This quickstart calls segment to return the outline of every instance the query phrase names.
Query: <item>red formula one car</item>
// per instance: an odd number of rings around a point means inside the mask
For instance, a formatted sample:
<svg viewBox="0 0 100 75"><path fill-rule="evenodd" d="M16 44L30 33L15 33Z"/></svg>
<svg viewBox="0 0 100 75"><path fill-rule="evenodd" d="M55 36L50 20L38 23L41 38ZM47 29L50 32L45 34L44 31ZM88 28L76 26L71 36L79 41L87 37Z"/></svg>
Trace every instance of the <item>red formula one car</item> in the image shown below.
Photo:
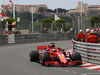
<svg viewBox="0 0 100 75"><path fill-rule="evenodd" d="M31 51L29 54L30 60L31 62L35 61L39 61L43 66L46 65L44 66L49 66L54 65L52 66L57 65L55 66L59 65L61 66L72 65L76 65L74 66L79 65L83 64L82 63L81 59L81 55L78 53L72 51L74 50L70 50L66 51L65 50L60 48L61 47L55 47L55 43L51 43L49 46L37 46L37 51ZM46 51L43 51L44 50Z"/></svg>

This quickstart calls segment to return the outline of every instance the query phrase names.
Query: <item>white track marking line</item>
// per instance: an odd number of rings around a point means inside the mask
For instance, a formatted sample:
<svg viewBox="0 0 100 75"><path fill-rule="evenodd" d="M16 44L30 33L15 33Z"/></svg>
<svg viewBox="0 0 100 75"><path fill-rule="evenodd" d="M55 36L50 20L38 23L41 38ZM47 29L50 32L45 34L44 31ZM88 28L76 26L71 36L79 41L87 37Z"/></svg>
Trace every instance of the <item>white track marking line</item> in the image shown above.
<svg viewBox="0 0 100 75"><path fill-rule="evenodd" d="M82 66L93 65L90 63L85 64L81 65Z"/></svg>
<svg viewBox="0 0 100 75"><path fill-rule="evenodd" d="M100 66L96 65L98 66L88 67L86 68L88 69L93 69L100 68Z"/></svg>
<svg viewBox="0 0 100 75"><path fill-rule="evenodd" d="M84 73L86 74L82 74L85 75L100 75L100 73Z"/></svg>

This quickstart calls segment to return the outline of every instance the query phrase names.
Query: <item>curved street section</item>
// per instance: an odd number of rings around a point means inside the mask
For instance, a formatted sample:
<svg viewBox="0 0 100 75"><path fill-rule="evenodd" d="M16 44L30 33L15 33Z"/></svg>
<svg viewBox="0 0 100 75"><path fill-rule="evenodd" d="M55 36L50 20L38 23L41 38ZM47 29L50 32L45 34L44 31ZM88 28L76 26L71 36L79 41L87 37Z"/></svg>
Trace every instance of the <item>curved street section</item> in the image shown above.
<svg viewBox="0 0 100 75"><path fill-rule="evenodd" d="M36 47L40 45L40 46L44 45L48 45L53 42L54 43L56 43L56 46L68 50L72 48L72 41L70 40L66 40L64 41L57 41L41 42L34 43L18 44L13 44L2 46L0 46L0 75L100 75L100 71L91 70L85 69L81 67L74 67L70 66L64 67L49 67L41 66L41 64L34 62L30 62L29 59L29 52L32 50L36 50Z"/></svg>

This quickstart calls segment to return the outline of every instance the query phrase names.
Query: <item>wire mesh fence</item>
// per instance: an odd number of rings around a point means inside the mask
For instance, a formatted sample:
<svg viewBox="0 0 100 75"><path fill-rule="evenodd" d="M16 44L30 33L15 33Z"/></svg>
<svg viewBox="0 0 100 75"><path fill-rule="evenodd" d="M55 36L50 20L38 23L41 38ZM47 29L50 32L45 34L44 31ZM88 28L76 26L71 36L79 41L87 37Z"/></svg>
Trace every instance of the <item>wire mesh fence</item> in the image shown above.
<svg viewBox="0 0 100 75"><path fill-rule="evenodd" d="M94 27L91 25L91 21L88 19L84 17L83 17L81 21L80 17L76 16L75 15L75 19L73 23L55 23L57 24L53 23L47 23L37 22L33 22L33 26L32 27L32 22L30 21L21 21L18 23L16 23L15 28L15 34L17 30L18 31L19 28L19 31L24 30L26 31L27 29L27 33L31 33L29 34L34 33L32 32L37 33L51 33L62 32L66 32L70 31L70 28L73 28L72 32L74 30L75 35L77 35L78 34L80 29L81 29L84 31L82 32L86 34L85 30L88 28L90 29L95 28L93 27L97 28L99 25L100 24L94 25ZM5 28L6 24L5 20L4 22L0 22L0 35L4 35ZM11 24L8 24L8 29L9 33L12 31L11 26ZM33 32L32 31L33 28Z"/></svg>
<svg viewBox="0 0 100 75"><path fill-rule="evenodd" d="M32 29L33 29L33 31L34 33L56 33L56 32L67 32L72 27L72 24L69 25L68 23L58 23L58 24L54 24L54 23L42 23L42 22L34 22L32 27L32 23L30 22L25 23L25 22L19 23L20 25L19 25L19 28L20 30L28 30L29 31L29 33L32 33ZM15 30L18 30L18 25L16 25L16 29ZM33 27L33 28L32 28Z"/></svg>
<svg viewBox="0 0 100 75"><path fill-rule="evenodd" d="M33 29L33 31L34 33L54 33L54 32L65 32L68 31L72 27L72 24L70 24L70 25L68 23L57 23L57 24L54 24L54 23L42 23L42 22L35 22L33 23L33 26L32 26L32 23L27 21L27 22L19 22L19 23L16 23L16 25L14 27L15 28L15 32L18 31L18 30L21 31L21 30L27 30L28 31L28 33L32 33L32 29ZM1 22L1 24L0 24L0 34L4 35L4 32L6 28L6 22ZM11 34L11 31L12 31L12 24L8 24L8 33ZM69 25L68 27L67 25ZM34 27L32 28L32 27Z"/></svg>
<svg viewBox="0 0 100 75"><path fill-rule="evenodd" d="M81 17L76 15L74 19L74 30L75 36L76 38L81 28L83 31L83 33L87 34L86 33L86 29L89 28L90 29L95 28L91 26L91 21L85 17Z"/></svg>
<svg viewBox="0 0 100 75"><path fill-rule="evenodd" d="M32 22L30 21L24 21L17 23L16 22L15 29L15 34L16 32L16 31L20 31L21 33L21 30L28 31L26 32L31 34L32 33L34 32L35 33L51 33L62 32L66 32L71 31L70 28L73 28L72 31L74 30L74 31L77 35L80 29L84 29L83 30L85 34L85 29L87 28L91 28L91 24L89 20L87 20L84 18L83 17L82 24L81 26L80 23L80 18L79 21L77 16L76 19L74 23L73 24L71 23L55 23L57 24L53 23L47 23L37 22L33 22L33 26L32 27ZM1 22L1 23L0 27L1 25L0 30L0 34L3 34L4 35L5 28L6 24L6 22ZM10 34L12 30L11 24L8 24L8 33ZM32 31L33 28L33 32Z"/></svg>

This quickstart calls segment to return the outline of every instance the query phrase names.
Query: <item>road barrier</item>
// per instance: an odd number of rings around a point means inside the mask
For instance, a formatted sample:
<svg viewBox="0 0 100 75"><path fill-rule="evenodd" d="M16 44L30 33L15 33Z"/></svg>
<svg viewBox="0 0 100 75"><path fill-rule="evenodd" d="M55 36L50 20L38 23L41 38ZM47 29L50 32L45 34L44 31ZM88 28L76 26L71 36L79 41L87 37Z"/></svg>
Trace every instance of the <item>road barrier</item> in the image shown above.
<svg viewBox="0 0 100 75"><path fill-rule="evenodd" d="M72 39L73 45L73 47L74 51L80 53L82 57L82 60L88 62L96 64L99 64L100 66L100 44L94 44L90 43L80 42L73 40Z"/></svg>
<svg viewBox="0 0 100 75"><path fill-rule="evenodd" d="M8 36L6 35L0 35L0 44L8 44Z"/></svg>
<svg viewBox="0 0 100 75"><path fill-rule="evenodd" d="M0 44L5 44L18 43L24 43L37 42L50 41L64 40L68 40L73 38L74 37L74 33L44 33L40 34L27 34L23 35L21 34L9 35L11 34L7 35L4 35L0 36Z"/></svg>
<svg viewBox="0 0 100 75"><path fill-rule="evenodd" d="M51 33L45 33L41 34L33 34L29 35L31 34L25 35L15 35L15 43L24 43L33 42L37 42L50 41L64 40L72 39L74 35L72 32L72 34L64 33L53 33L55 34Z"/></svg>

